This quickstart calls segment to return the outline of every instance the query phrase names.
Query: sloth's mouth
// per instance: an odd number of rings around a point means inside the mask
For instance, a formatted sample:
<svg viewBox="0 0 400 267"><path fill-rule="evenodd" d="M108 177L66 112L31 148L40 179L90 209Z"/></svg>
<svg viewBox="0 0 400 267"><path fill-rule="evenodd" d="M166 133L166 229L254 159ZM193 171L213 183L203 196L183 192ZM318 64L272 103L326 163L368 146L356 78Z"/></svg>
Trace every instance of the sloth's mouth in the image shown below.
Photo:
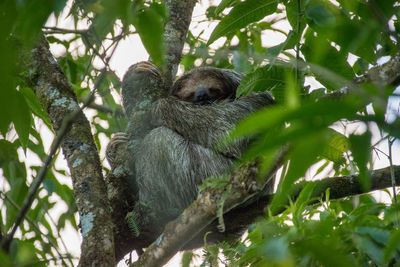
<svg viewBox="0 0 400 267"><path fill-rule="evenodd" d="M193 104L200 105L209 105L215 102L215 100L207 99L209 100L203 100L197 101Z"/></svg>

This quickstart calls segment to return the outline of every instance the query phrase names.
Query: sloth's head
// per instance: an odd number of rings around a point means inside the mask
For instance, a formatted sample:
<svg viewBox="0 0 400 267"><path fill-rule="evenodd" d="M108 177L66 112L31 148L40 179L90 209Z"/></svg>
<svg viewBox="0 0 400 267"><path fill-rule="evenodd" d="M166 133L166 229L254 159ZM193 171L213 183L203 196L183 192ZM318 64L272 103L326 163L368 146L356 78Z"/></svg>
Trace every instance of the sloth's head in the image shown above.
<svg viewBox="0 0 400 267"><path fill-rule="evenodd" d="M175 82L172 89L172 94L182 100L201 105L205 105L226 99L234 99L236 94L236 89L238 86L242 75L232 70L224 69L220 69L212 67L204 67L202 68L194 69L184 75Z"/></svg>

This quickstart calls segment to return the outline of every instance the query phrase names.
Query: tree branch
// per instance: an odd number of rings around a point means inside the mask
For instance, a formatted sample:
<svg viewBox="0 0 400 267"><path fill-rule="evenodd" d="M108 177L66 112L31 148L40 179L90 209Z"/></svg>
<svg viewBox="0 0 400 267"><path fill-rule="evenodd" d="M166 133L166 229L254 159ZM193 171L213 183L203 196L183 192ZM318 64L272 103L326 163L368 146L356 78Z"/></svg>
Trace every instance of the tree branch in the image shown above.
<svg viewBox="0 0 400 267"><path fill-rule="evenodd" d="M80 266L111 266L115 264L114 250L113 229L108 201L105 197L106 191L97 149L94 142L89 123L78 104L76 97L65 76L50 52L48 43L43 39L27 58L22 58L29 70L26 80L34 90L44 109L48 114L52 122L55 131L59 132L63 127L64 118L76 113L75 118L71 121L69 129L62 140L61 145L70 170L73 183L75 201L79 211L83 241L81 248Z"/></svg>
<svg viewBox="0 0 400 267"><path fill-rule="evenodd" d="M376 66L368 70L366 74L356 78L353 82L357 85L364 83L373 83L379 86L386 85L390 85L397 86L400 82L400 53L396 53L390 60L384 64L379 66ZM349 87L345 87L333 92L327 95L326 97L340 97L345 95L349 93Z"/></svg>
<svg viewBox="0 0 400 267"><path fill-rule="evenodd" d="M167 224L163 233L156 242L151 245L133 266L160 266L168 261L177 251L183 247L188 240L200 233L203 228L217 218L217 214L219 195L223 193L210 189L200 195L200 197L194 202L175 220ZM225 202L224 211L230 211L224 214L225 220L229 223L226 230L229 231L241 229L245 226L251 224L257 216L265 215L265 209L274 195L267 195L260 198L254 199L255 193L246 188L245 184L250 184L252 180L255 181L257 171L254 166L245 166L234 176L231 189L230 196ZM319 200L324 200L326 190L330 188L330 199L336 199L359 194L366 193L358 180L358 175L348 175L350 176L328 178L316 181L300 183L296 185L291 198L296 199L299 193L304 186L311 183L315 185L312 197L318 197ZM390 167L371 171L371 188L368 192L391 187L391 180ZM396 179L396 185L400 187L400 166L394 166L394 170ZM250 204L241 206L235 209L231 209L242 203L248 199L252 199ZM236 183L242 179L248 180L246 182ZM282 211L278 211L275 215Z"/></svg>
<svg viewBox="0 0 400 267"><path fill-rule="evenodd" d="M63 265L67 266L67 263L63 260L66 259L70 262L70 266L74 266L71 255L67 254L63 256L59 249L57 244L53 241L52 236L49 235L51 234L46 234L40 229L39 225L28 216L24 216L23 218L32 226L34 231L39 235L45 238L46 240L56 252ZM5 194L6 193L0 192L0 198L6 201L7 201L14 207L18 210L21 211L21 207Z"/></svg>
<svg viewBox="0 0 400 267"><path fill-rule="evenodd" d="M193 9L197 1L195 0L166 0L165 3L169 11L169 21L166 23L165 28L164 38L166 46L166 65L164 70L163 70L167 88L171 86L174 79L176 75L177 69L182 57L182 51L186 37L187 33L191 20Z"/></svg>

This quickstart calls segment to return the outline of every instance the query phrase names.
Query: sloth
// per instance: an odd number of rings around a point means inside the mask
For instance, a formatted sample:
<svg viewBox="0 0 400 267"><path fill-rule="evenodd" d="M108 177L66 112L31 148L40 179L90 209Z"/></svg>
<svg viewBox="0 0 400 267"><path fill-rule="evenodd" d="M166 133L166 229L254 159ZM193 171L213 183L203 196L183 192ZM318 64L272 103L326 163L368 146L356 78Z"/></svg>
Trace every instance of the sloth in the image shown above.
<svg viewBox="0 0 400 267"><path fill-rule="evenodd" d="M119 133L114 136L107 148L107 158L113 168L116 147L122 144L127 144L129 153L128 164L133 174L131 184L135 184L136 189L131 191L137 193L139 202L147 213L153 214L153 225L162 227L167 222L175 218L192 202L197 198L199 185L208 177L217 177L229 173L236 159L240 157L248 145L249 140L241 140L221 149L220 140L241 120L253 112L275 102L269 92L255 93L235 99L236 90L243 75L232 70L209 67L195 69L184 75L173 84L171 91L172 96L167 96L162 92L167 92L161 75L157 67L149 62L140 62L130 67L124 77L122 85L122 95L124 108L128 119L128 128L126 133Z"/></svg>
<svg viewBox="0 0 400 267"><path fill-rule="evenodd" d="M243 75L235 71L226 69L220 69L212 67L203 67L192 70L180 78L173 84L172 91L172 95L173 95L182 100L196 104L201 105L211 104L217 101L220 101L228 99L233 100L236 95L236 90Z"/></svg>

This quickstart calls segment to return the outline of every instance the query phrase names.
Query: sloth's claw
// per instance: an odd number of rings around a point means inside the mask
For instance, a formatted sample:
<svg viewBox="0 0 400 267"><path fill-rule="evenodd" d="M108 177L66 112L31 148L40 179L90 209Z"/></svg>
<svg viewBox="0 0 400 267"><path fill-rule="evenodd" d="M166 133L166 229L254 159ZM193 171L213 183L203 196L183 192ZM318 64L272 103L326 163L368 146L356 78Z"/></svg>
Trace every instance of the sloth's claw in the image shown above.
<svg viewBox="0 0 400 267"><path fill-rule="evenodd" d="M128 136L126 133L122 132L117 132L119 133L115 133L114 135L107 146L106 151L106 158L110 165L113 166L115 161L116 153L118 146L122 144L126 144L129 141Z"/></svg>
<svg viewBox="0 0 400 267"><path fill-rule="evenodd" d="M152 63L148 61L143 61L134 65L134 71L137 72L149 72L153 75L159 77L161 77L161 74L157 66Z"/></svg>

